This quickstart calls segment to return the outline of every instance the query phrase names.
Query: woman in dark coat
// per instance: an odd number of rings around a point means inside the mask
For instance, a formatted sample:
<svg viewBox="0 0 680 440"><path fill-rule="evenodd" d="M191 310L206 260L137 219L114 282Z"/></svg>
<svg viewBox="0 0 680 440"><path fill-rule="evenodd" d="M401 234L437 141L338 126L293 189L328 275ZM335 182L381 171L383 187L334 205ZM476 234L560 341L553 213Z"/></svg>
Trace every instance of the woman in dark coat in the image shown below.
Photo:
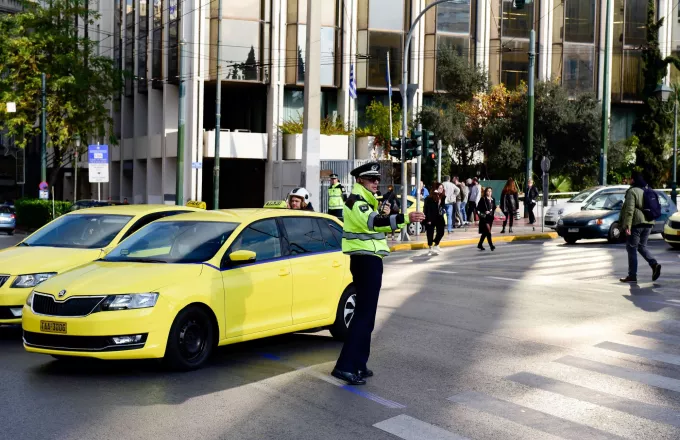
<svg viewBox="0 0 680 440"><path fill-rule="evenodd" d="M486 250L483 246L484 240L487 239L491 250L494 251L495 247L492 241L492 235L491 231L495 213L497 207L495 199L492 196L492 188L487 187L484 192L476 208L479 219L479 232L481 235L478 247L479 250Z"/></svg>
<svg viewBox="0 0 680 440"><path fill-rule="evenodd" d="M502 191L501 198L501 210L505 216L501 233L505 233L505 230L508 219L510 224L509 231L511 234L513 231L513 224L514 218L518 210L519 202L518 191L513 178L509 178L505 186Z"/></svg>
<svg viewBox="0 0 680 440"><path fill-rule="evenodd" d="M445 193L442 183L436 182L432 186L433 191L429 194L424 203L425 225L427 233L428 245L430 253L437 253L441 252L439 244L444 234L445 220L444 222L445 204ZM436 237L434 235L436 228Z"/></svg>

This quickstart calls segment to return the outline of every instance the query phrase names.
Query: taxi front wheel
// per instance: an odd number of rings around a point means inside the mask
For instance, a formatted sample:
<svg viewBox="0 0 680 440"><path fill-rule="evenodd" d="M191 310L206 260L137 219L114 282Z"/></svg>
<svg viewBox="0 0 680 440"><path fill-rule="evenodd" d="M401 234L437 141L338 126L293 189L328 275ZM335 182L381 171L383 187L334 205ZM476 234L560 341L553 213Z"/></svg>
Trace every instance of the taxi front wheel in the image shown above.
<svg viewBox="0 0 680 440"><path fill-rule="evenodd" d="M335 340L344 341L348 333L349 325L353 317L356 303L356 291L353 285L350 285L344 292L339 303L334 324L330 327L330 331Z"/></svg>
<svg viewBox="0 0 680 440"><path fill-rule="evenodd" d="M200 368L210 356L215 345L213 321L205 310L196 306L189 306L180 312L175 319L170 331L164 359L164 363L172 370L187 371Z"/></svg>

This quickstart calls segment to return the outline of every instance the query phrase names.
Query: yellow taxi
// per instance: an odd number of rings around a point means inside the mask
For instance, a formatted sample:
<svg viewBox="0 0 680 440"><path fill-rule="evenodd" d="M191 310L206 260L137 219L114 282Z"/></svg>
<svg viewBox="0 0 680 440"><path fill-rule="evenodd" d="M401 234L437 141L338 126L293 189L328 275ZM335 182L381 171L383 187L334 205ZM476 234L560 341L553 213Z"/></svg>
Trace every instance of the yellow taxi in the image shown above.
<svg viewBox="0 0 680 440"><path fill-rule="evenodd" d="M666 242L674 249L680 249L680 213L676 213L669 218L664 225L663 236Z"/></svg>
<svg viewBox="0 0 680 440"><path fill-rule="evenodd" d="M127 205L82 209L62 216L47 224L14 247L0 251L0 325L21 323L23 305L32 288L55 275L90 262L103 256L124 239L147 224L169 215L197 211L197 209L178 206L156 205Z"/></svg>
<svg viewBox="0 0 680 440"><path fill-rule="evenodd" d="M334 217L313 212L275 209L238 209L177 215L154 222L124 241L103 258L45 281L32 291L23 310L24 346L28 351L52 355L58 358L78 356L105 359L162 358L172 369L187 370L198 368L208 359L214 347L286 333L327 327L335 338L343 339L354 313L355 295L349 270L349 258L341 252L342 227Z"/></svg>

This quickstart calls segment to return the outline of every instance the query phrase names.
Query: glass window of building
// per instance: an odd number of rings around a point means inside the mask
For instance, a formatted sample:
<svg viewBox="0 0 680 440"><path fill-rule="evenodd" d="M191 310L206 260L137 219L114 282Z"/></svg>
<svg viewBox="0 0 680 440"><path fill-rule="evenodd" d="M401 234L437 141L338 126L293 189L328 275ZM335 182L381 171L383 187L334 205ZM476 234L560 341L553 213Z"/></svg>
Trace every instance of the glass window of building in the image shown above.
<svg viewBox="0 0 680 440"><path fill-rule="evenodd" d="M162 70L163 50L163 23L162 19L163 15L163 0L153 0L153 22L152 45L152 62L151 74L152 80L152 87L158 89L162 89L162 82L163 74Z"/></svg>
<svg viewBox="0 0 680 440"><path fill-rule="evenodd" d="M523 9L516 9L514 6L514 0L502 0L502 36L507 37L524 38L528 40L530 35L534 20L534 9L537 2L527 3Z"/></svg>
<svg viewBox="0 0 680 440"><path fill-rule="evenodd" d="M371 31L369 37L368 87L387 87L387 53L389 50L390 56L390 77L393 86L401 85L400 65L402 64L397 61L402 59L402 54L403 34L391 32Z"/></svg>
<svg viewBox="0 0 680 440"><path fill-rule="evenodd" d="M565 0L564 5L565 10L564 17L564 39L569 42L593 44L595 41L595 33L596 1L592 0Z"/></svg>
<svg viewBox="0 0 680 440"><path fill-rule="evenodd" d="M143 94L148 92L147 73L147 63L148 41L148 23L147 0L139 0L138 8L139 6L139 29L137 77L138 92Z"/></svg>
<svg viewBox="0 0 680 440"><path fill-rule="evenodd" d="M425 16L425 48L424 93L433 92L442 88L440 75L437 71L438 59L444 52L452 53L473 62L472 39L473 25L475 16L476 0L455 0L454 2L439 5L434 9L427 12ZM435 0L428 0L426 4L430 4Z"/></svg>
<svg viewBox="0 0 680 440"><path fill-rule="evenodd" d="M168 4L168 48L167 71L167 81L174 84L179 84L179 31L180 13L178 0L167 0Z"/></svg>
<svg viewBox="0 0 680 440"><path fill-rule="evenodd" d="M571 45L565 44L564 53L564 64L562 80L563 86L573 95L580 93L590 92L594 91L595 60L594 47L589 45Z"/></svg>
<svg viewBox="0 0 680 440"><path fill-rule="evenodd" d="M492 9L492 23L494 19L493 11L497 9L500 13L500 23L501 31L497 40L489 42L491 47L498 47L498 50L490 50L490 84L504 83L510 90L518 87L522 81L526 82L528 78L528 54L530 33L532 28L538 29L534 22L539 9L539 2L535 1L526 4L523 9L515 8L513 0L489 0L495 3L496 7ZM500 77L494 76L500 73Z"/></svg>
<svg viewBox="0 0 680 440"><path fill-rule="evenodd" d="M405 9L403 4L403 0L369 0L368 17L368 25L369 29L396 31L403 32L404 26L404 17Z"/></svg>
<svg viewBox="0 0 680 440"><path fill-rule="evenodd" d="M135 7L134 0L126 0L125 9L125 65L124 67L127 74L125 78L124 91L126 97L131 97L133 93L134 81L134 60L135 32Z"/></svg>
<svg viewBox="0 0 680 440"><path fill-rule="evenodd" d="M521 83L528 81L528 73L529 61L528 54L529 44L525 41L514 40L504 43L504 51L501 58L501 81L509 89L516 89Z"/></svg>
<svg viewBox="0 0 680 440"><path fill-rule="evenodd" d="M286 83L304 85L306 66L306 15L307 11L306 0L288 0L287 60L286 65ZM322 8L321 13L322 19L321 40L320 78L322 87L330 87L337 86L337 77L340 76L336 72L339 28L337 23L338 11L338 0L322 0Z"/></svg>
<svg viewBox="0 0 680 440"><path fill-rule="evenodd" d="M642 74L641 47L645 42L646 32L647 0L614 0L614 26L612 60L612 81L611 96L613 102L639 102L642 98L643 79Z"/></svg>

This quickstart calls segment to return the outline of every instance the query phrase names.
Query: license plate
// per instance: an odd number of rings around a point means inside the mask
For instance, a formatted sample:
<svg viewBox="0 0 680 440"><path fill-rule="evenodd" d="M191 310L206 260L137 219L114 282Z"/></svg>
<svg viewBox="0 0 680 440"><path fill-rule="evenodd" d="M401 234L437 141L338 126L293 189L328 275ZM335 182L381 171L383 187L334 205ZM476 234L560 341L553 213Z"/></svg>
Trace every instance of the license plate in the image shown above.
<svg viewBox="0 0 680 440"><path fill-rule="evenodd" d="M67 334L67 323L48 321L40 321L40 329L42 332Z"/></svg>
<svg viewBox="0 0 680 440"><path fill-rule="evenodd" d="M570 233L577 233L579 232L579 228L569 228L568 231Z"/></svg>

